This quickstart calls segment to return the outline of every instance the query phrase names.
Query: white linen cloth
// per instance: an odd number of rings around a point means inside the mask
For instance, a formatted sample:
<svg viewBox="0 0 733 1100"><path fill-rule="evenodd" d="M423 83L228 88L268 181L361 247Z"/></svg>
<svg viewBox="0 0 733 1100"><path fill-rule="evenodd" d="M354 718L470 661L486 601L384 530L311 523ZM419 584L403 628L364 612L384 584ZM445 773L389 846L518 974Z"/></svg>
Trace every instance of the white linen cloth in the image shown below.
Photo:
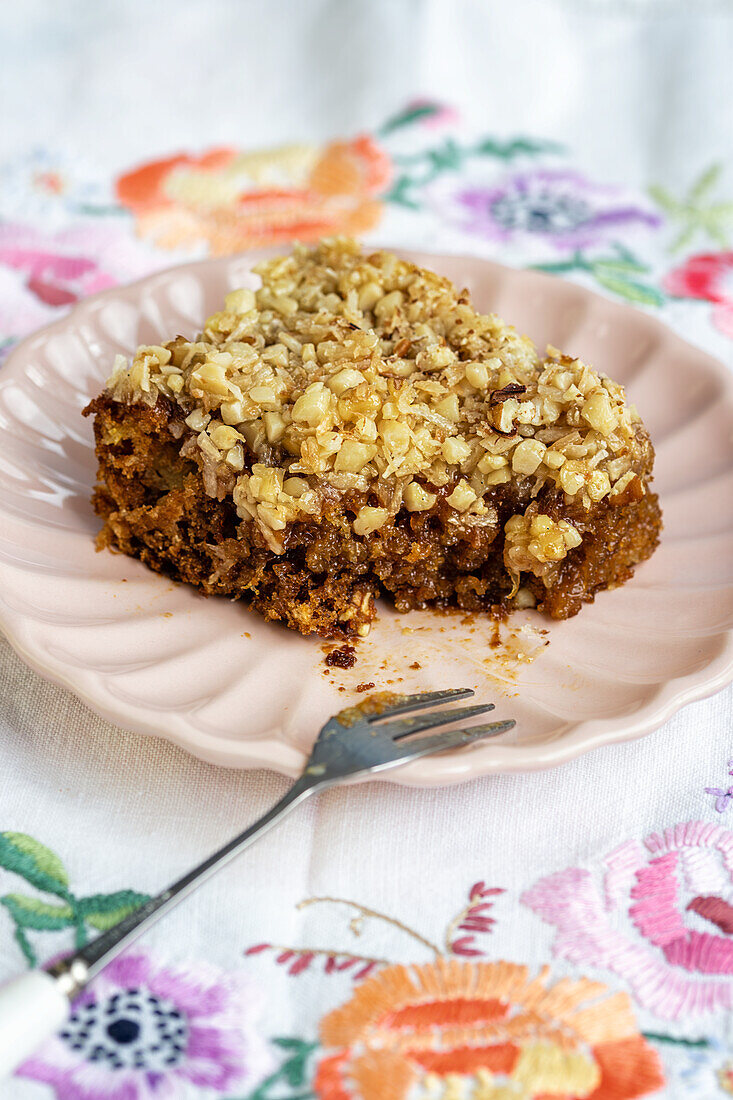
<svg viewBox="0 0 733 1100"><path fill-rule="evenodd" d="M123 169L174 152L232 145L245 149L373 132L409 100L423 96L458 108L464 133L510 140L519 133L566 147L564 166L602 184L622 185L651 211L650 183L682 197L712 164L724 163L712 196L722 203L733 189L733 10L729 4L558 0L544 3L296 0L122 3L28 1L0 8L1 220L54 231L68 223L23 183L35 149L45 169L56 164L102 190ZM706 787L728 789L728 759L733 756L733 693L730 689L693 705L644 740L603 749L549 772L484 779L444 790L415 790L382 783L330 792L302 808L149 935L144 947L176 965L198 959L231 972L241 966L261 993L258 1033L264 1043L279 1035L315 1042L320 1018L353 996L352 970L326 974L320 957L295 977L270 949L245 957L245 950L262 943L345 952L406 964L432 962L431 948L397 924L362 915L352 931L355 906L327 902L296 908L307 897L341 898L386 915L437 945L476 881L504 891L491 897L492 932L475 934L488 959L551 967L553 978L586 976L632 996L634 1016L661 1059L667 1082L658 1097L724 1097L726 1066L733 1053L726 988L733 999L733 966L711 971L722 990L717 1009L672 1008L635 986L632 972L598 948L576 946L575 958L562 957L554 940L562 919L540 916L541 901L519 898L548 875L579 867L599 881L608 852L690 820L733 830L733 806L704 792ZM107 894L126 888L152 893L261 813L287 789L288 781L271 773L226 771L201 763L167 744L113 728L66 692L36 677L0 640L0 829L29 835L61 856L76 893ZM472 238L435 209L444 209L439 180L418 214L393 205L372 235L382 241L491 255L516 263L548 260L525 242ZM733 366L733 339L712 322L709 304L667 301L662 317ZM250 1097L262 1076L282 1064L284 1047L259 1051L250 1084L204 1087L181 1075L160 1095ZM666 251L676 230L671 220L668 233L645 252L653 285L692 254L724 253L724 244L699 233L673 255ZM73 1073L66 1085L21 1077L0 1085L2 1100L80 1099ZM689 857L686 889L733 903L732 875L713 860L700 887ZM9 912L0 911L0 977L25 966ZM40 960L71 945L71 932L28 932ZM312 1070L302 1088L281 1079L258 1095L271 1098L312 1094ZM0 892L41 895L9 870L0 870ZM625 909L614 926L629 942L648 943ZM693 913L686 926L731 942L731 933ZM84 1097L118 1096L100 1070ZM419 1096L447 1096L445 1082L430 1079ZM703 982L702 970L692 962L676 974ZM406 130L401 152L426 144ZM15 279L0 261L0 288ZM177 254L157 252L155 263L173 263Z"/></svg>

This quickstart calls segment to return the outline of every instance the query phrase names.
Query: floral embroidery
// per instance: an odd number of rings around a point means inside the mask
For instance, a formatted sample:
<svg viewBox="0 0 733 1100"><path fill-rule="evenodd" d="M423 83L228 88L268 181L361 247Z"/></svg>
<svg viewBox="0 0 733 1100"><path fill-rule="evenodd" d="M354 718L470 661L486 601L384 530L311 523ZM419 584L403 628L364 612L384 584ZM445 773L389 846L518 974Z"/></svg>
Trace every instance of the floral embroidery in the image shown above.
<svg viewBox="0 0 733 1100"><path fill-rule="evenodd" d="M487 888L482 880L470 887L468 903L449 924L445 936L445 947L448 954L467 956L482 956L485 952L477 944L475 935L490 933L495 923L495 919L487 915L493 904L492 899L504 892L502 888ZM464 935L455 936L459 932Z"/></svg>
<svg viewBox="0 0 733 1100"><path fill-rule="evenodd" d="M10 223L0 223L0 332L14 340L53 320L61 307L65 307L89 295L116 285L120 278L129 279L149 272L160 265L117 224L96 221L92 223L78 223L72 228L45 234L32 227Z"/></svg>
<svg viewBox="0 0 733 1100"><path fill-rule="evenodd" d="M639 1004L664 1018L678 1020L733 1007L733 832L704 822L689 822L646 837L645 849L634 840L623 844L605 856L603 886L598 885L589 871L574 867L542 879L522 896L521 900L557 929L553 950L556 955L578 963L590 963L611 970L627 982Z"/></svg>
<svg viewBox="0 0 733 1100"><path fill-rule="evenodd" d="M255 1026L259 1012L258 996L241 973L229 974L203 963L176 968L157 965L150 956L139 951L122 956L105 968L87 992L75 1002L70 1020L61 1032L19 1069L18 1074L52 1086L59 1100L150 1100L154 1097L184 1098L194 1089L221 1090L252 1084L271 1069L271 1057Z"/></svg>
<svg viewBox="0 0 733 1100"><path fill-rule="evenodd" d="M668 1089L664 1095L672 1097L697 1098L701 1100L712 1100L716 1096L723 1100L720 1094L724 1070L727 1064L725 1056L730 1044L711 1038L690 1040L644 1031L644 1038L661 1046L666 1055L664 1065Z"/></svg>
<svg viewBox="0 0 733 1100"><path fill-rule="evenodd" d="M725 811L729 803L733 797L733 785L726 789L716 788L705 788L705 793L715 796L715 808L717 812L721 813ZM733 760L728 760L728 775L733 778Z"/></svg>
<svg viewBox="0 0 733 1100"><path fill-rule="evenodd" d="M498 161L507 163L522 158L526 159L533 158L543 153L559 152L561 147L553 142L521 137L505 140L487 136L463 145L451 137L445 138L440 144L409 154L395 154L393 160L398 173L392 188L384 197L385 201L415 211L421 210L423 189L440 177L460 171L473 161ZM431 204L442 219L444 215L444 201ZM451 180L449 194L452 195L453 185ZM427 195L430 201L432 192L428 190Z"/></svg>
<svg viewBox="0 0 733 1100"><path fill-rule="evenodd" d="M119 201L135 215L138 232L163 248L207 244L214 255L295 239L310 240L333 233L362 234L378 223L382 211L377 197L389 183L391 168L389 157L373 138L363 135L350 141L335 141L321 148L305 145L255 152L242 152L233 148L213 149L198 157L184 154L148 163L119 177L116 188Z"/></svg>
<svg viewBox="0 0 733 1100"><path fill-rule="evenodd" d="M560 251L576 251L613 240L620 230L640 226L654 229L662 222L659 217L636 202L624 200L617 188L597 185L572 170L540 168L511 175L493 184L463 182L446 194L435 194L440 211L467 232L499 243L519 239L540 240Z"/></svg>
<svg viewBox="0 0 733 1100"><path fill-rule="evenodd" d="M486 913L493 907L493 898L505 892L500 888L487 888L484 881L473 884L468 893L468 902L448 924L444 937L444 949L418 931L393 917L348 899L332 897L316 897L304 899L296 908L302 909L315 904L331 904L347 907L354 914L349 922L349 930L356 936L361 936L366 921L373 920L384 922L406 935L433 954L437 958L444 954L473 957L484 956L485 952L476 939L477 935L490 933L496 921ZM276 964L286 967L291 976L296 976L309 969L316 959L325 959L324 973L331 974L349 971L353 981L365 980L378 966L391 965L387 959L330 948L313 947L296 948L264 942L253 945L244 952L248 956L274 951Z"/></svg>
<svg viewBox="0 0 733 1100"><path fill-rule="evenodd" d="M441 959L423 966L391 966L359 986L348 1002L325 1017L320 1028L323 1045L334 1050L319 1063L314 1085L319 1100L400 1100L450 1096L487 1100L540 1100L549 1096L622 1100L649 1095L664 1084L659 1058L636 1028L627 995L609 995L605 986L585 979L550 982L547 967L532 979L527 967L506 962L472 963Z"/></svg>
<svg viewBox="0 0 733 1100"><path fill-rule="evenodd" d="M36 953L28 937L28 931L49 932L73 929L75 946L82 947L87 940L87 924L97 931L106 930L148 900L148 895L129 890L78 897L70 890L67 872L61 860L56 854L33 838L22 833L4 832L0 834L0 866L22 877L29 885L53 897L53 902L17 893L7 894L0 898L0 905L4 906L15 924L15 937L28 963L33 966L37 963Z"/></svg>
<svg viewBox="0 0 733 1100"><path fill-rule="evenodd" d="M716 327L727 336L733 337L733 251L693 255L686 260L684 264L668 273L663 280L665 287L669 294L681 297L704 300L713 303L712 320Z"/></svg>
<svg viewBox="0 0 733 1100"><path fill-rule="evenodd" d="M309 1063L312 1056L318 1050L319 1044L315 1042L309 1042L293 1037L277 1037L272 1040L272 1045L283 1053L284 1057L278 1068L261 1082L255 1090L247 1094L245 1100L271 1100L273 1087L280 1100L286 1100L285 1096L280 1096L280 1089L283 1085L299 1090L296 1095L289 1095L287 1100L314 1100L313 1094L309 1089L305 1092L301 1091L312 1078L312 1070Z"/></svg>
<svg viewBox="0 0 733 1100"><path fill-rule="evenodd" d="M380 137L385 137L399 130L416 123L420 123L430 128L438 128L444 125L455 124L459 122L459 113L453 106L425 97L419 97L409 101L405 107L395 115L390 117L380 128L378 132Z"/></svg>
<svg viewBox="0 0 733 1100"><path fill-rule="evenodd" d="M645 278L649 272L649 267L637 258L627 247L615 242L608 253L589 257L581 251L576 251L569 259L532 265L535 269L555 274L568 274L572 272L587 273L603 288L636 304L650 306L662 306L666 300L666 295Z"/></svg>
<svg viewBox="0 0 733 1100"><path fill-rule="evenodd" d="M73 156L51 152L37 147L26 154L0 164L0 209L3 221L45 222L47 226L59 228L71 217L113 215L119 217L121 213L119 207L111 205L107 181L101 178L92 164L83 162L76 152Z"/></svg>
<svg viewBox="0 0 733 1100"><path fill-rule="evenodd" d="M671 251L677 251L687 246L699 232L706 235L722 248L727 248L728 241L725 229L728 224L733 224L733 202L709 202L708 197L718 181L722 172L722 165L714 164L702 173L700 177L693 183L686 196L681 200L676 199L662 186L653 186L649 188L650 195L665 212L672 223L678 223L681 227L680 233L671 246Z"/></svg>

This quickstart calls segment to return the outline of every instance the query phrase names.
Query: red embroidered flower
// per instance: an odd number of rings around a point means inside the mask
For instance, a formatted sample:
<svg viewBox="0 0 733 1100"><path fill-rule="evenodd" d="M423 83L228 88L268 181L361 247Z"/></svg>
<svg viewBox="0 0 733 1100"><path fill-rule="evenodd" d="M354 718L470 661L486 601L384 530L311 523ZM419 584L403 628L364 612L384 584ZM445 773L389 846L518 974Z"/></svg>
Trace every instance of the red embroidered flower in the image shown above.
<svg viewBox="0 0 733 1100"><path fill-rule="evenodd" d="M455 1095L520 1097L524 1100L591 1100L628 1100L649 1095L665 1084L657 1055L637 1030L626 994L609 995L607 987L583 978L549 984L547 968L532 979L526 967L505 962L465 963L441 958L432 964L417 967L391 966L361 984L347 1003L324 1018L320 1027L323 1044L336 1050L318 1066L314 1087L319 1100L398 1100L435 1094L431 1083L461 1084Z"/></svg>
<svg viewBox="0 0 733 1100"><path fill-rule="evenodd" d="M350 141L335 141L321 148L299 145L246 153L233 148L213 149L199 157L184 154L146 164L118 178L116 191L120 202L135 214L139 233L165 248L207 243L214 255L296 239L309 240L331 233L362 234L378 223L382 210L376 197L384 191L391 177L391 163L386 153L370 136L364 135Z"/></svg>
<svg viewBox="0 0 733 1100"><path fill-rule="evenodd" d="M704 253L689 257L684 264L668 273L664 280L665 289L672 295L709 301L714 304L712 319L717 328L727 336L733 337L733 251L715 253Z"/></svg>

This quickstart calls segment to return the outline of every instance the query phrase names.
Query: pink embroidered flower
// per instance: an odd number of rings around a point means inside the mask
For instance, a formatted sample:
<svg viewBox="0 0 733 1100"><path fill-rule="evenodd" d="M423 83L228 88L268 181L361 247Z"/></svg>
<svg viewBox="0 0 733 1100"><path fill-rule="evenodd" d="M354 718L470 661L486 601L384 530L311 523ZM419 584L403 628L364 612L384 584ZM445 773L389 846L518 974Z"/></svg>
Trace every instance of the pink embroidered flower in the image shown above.
<svg viewBox="0 0 733 1100"><path fill-rule="evenodd" d="M576 867L545 877L523 895L522 901L557 929L554 953L575 963L591 963L616 973L629 984L639 1004L666 1019L686 1019L708 1012L733 1009L733 833L719 826L692 821L646 837L643 845L631 840L606 855L602 883L589 871Z"/></svg>
<svg viewBox="0 0 733 1100"><path fill-rule="evenodd" d="M686 260L684 264L668 273L663 281L665 288L670 294L682 297L705 300L713 303L712 319L717 328L727 336L733 337L733 251L693 255Z"/></svg>
<svg viewBox="0 0 733 1100"><path fill-rule="evenodd" d="M175 968L158 965L145 953L128 953L108 966L73 1007L73 1014L63 1030L17 1072L21 1075L52 1086L59 1100L183 1100L187 1097L219 1096L223 1090L251 1088L271 1069L270 1054L255 1028L259 1000L241 973L227 973L204 963Z"/></svg>
<svg viewBox="0 0 733 1100"><path fill-rule="evenodd" d="M119 226L95 222L76 226L54 233L43 233L33 227L10 223L0 223L0 339L17 339L54 318L59 308L67 306L88 295L115 285L120 281L141 276L162 263Z"/></svg>
<svg viewBox="0 0 733 1100"><path fill-rule="evenodd" d="M576 172L565 169L536 169L506 177L495 184L463 183L457 188L453 182L448 193L441 186L433 195L433 204L468 233L495 241L506 242L517 240L541 241L558 250L572 251L613 240L623 230L639 226L654 228L661 224L659 216L643 207L639 202L627 200L617 188L595 184Z"/></svg>

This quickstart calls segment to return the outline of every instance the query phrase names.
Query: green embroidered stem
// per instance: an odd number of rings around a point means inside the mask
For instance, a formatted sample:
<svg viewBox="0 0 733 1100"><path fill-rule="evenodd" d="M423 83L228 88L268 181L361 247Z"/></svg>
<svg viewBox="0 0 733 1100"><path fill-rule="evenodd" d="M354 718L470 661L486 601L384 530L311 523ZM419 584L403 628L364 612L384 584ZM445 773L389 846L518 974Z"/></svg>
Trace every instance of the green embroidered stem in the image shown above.
<svg viewBox="0 0 733 1100"><path fill-rule="evenodd" d="M256 1089L240 1100L275 1100L271 1093L273 1086L284 1084L293 1088L301 1088L307 1084L308 1074L308 1062L314 1051L318 1049L318 1043L287 1037L280 1037L272 1040L273 1044L290 1053L277 1070L263 1081ZM310 1090L281 1098L284 1100L313 1100L314 1095Z"/></svg>
<svg viewBox="0 0 733 1100"><path fill-rule="evenodd" d="M532 269L554 274L565 274L577 271L585 272L593 277L599 285L628 301L643 305L660 306L667 300L665 294L656 287L640 281L635 276L648 273L649 267L639 260L626 248L620 244L614 244L615 254L597 257L588 257L578 250L568 260L530 265Z"/></svg>
<svg viewBox="0 0 733 1100"><path fill-rule="evenodd" d="M14 937L30 967L35 967L37 964L37 959L35 953L26 936L23 930L20 926L16 926L14 933Z"/></svg>
<svg viewBox="0 0 733 1100"><path fill-rule="evenodd" d="M665 1034L650 1032L642 1032L643 1037L650 1041L664 1044L680 1046L688 1048L701 1048L705 1049L709 1048L713 1045L706 1039L693 1040L671 1036Z"/></svg>
<svg viewBox="0 0 733 1100"><path fill-rule="evenodd" d="M86 930L84 924L83 919L78 919L75 925L74 945L77 950L85 946L87 939Z"/></svg>
<svg viewBox="0 0 733 1100"><path fill-rule="evenodd" d="M562 261L542 263L530 265L531 269L554 274L562 274L580 270L590 272L592 270L590 262L586 259L580 251L576 251L570 259Z"/></svg>
<svg viewBox="0 0 733 1100"><path fill-rule="evenodd" d="M120 206L111 205L96 205L88 203L78 203L75 207L76 212L84 215L97 217L118 216L124 216L128 214L127 210Z"/></svg>
<svg viewBox="0 0 733 1100"><path fill-rule="evenodd" d="M406 108L388 119L377 131L377 136L385 137L396 131L421 120L433 117L440 109L439 105L425 104Z"/></svg>

